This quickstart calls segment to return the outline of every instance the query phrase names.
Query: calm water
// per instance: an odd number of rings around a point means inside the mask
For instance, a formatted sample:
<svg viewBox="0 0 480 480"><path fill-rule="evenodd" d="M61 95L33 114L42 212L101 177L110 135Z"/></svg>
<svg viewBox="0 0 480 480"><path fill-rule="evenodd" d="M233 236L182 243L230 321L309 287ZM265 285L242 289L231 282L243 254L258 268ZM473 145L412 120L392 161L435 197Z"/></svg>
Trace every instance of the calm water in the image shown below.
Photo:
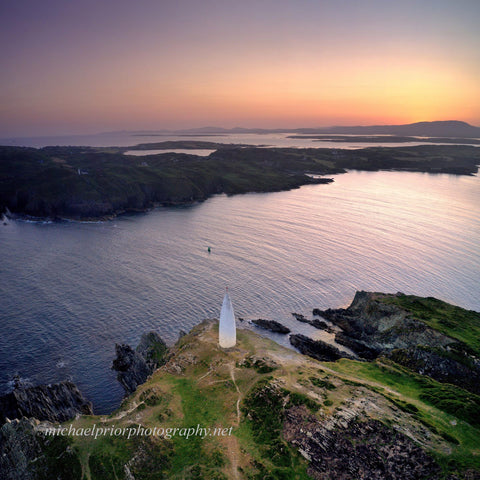
<svg viewBox="0 0 480 480"><path fill-rule="evenodd" d="M124 216L106 223L72 223L54 224L15 222L0 227L0 391L6 391L15 372L34 383L73 379L101 413L116 407L123 394L110 367L116 342L137 343L142 332L155 328L169 344L175 341L180 329L188 329L204 318L218 316L225 286L229 286L237 317L277 319L296 331L323 335L294 320L291 311L311 315L311 309L346 306L358 289L431 295L471 309L480 310L480 178L393 172L353 172L336 176L334 184L306 186L290 192L215 197L201 204L180 208L163 208L142 215ZM286 342L279 334L274 338Z"/></svg>
<svg viewBox="0 0 480 480"><path fill-rule="evenodd" d="M291 134L278 133L260 134L236 134L206 135L140 135L129 132L118 132L93 135L58 136L44 137L32 137L0 139L0 145L15 145L33 147L42 147L54 145L61 146L92 146L96 147L119 146L123 147L136 145L142 143L154 143L168 141L205 141L221 143L228 143L284 147L313 148L333 148L354 149L384 146L390 147L424 145L424 142L387 143L383 144L377 142L367 143L355 143L324 141L320 142L313 138L304 138L298 139L288 138ZM442 145L438 141L432 143Z"/></svg>

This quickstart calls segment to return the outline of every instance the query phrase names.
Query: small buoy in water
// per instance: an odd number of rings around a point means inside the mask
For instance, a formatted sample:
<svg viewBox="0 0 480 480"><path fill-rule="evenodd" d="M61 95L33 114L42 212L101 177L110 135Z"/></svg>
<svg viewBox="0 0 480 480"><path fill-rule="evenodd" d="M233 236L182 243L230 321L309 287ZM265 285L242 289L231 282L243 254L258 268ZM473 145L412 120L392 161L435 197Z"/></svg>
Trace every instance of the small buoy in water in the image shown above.
<svg viewBox="0 0 480 480"><path fill-rule="evenodd" d="M211 247L208 247L207 249L208 253L211 253Z"/></svg>

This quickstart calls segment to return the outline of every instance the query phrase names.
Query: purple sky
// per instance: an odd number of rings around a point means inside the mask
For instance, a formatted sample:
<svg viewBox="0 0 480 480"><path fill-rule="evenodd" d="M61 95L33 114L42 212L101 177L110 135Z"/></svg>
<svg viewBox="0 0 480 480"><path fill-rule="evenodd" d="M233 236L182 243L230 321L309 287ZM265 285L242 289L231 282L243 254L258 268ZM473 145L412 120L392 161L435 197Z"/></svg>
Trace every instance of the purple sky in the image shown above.
<svg viewBox="0 0 480 480"><path fill-rule="evenodd" d="M339 124L400 123L426 120L457 119L480 125L480 0L433 1L337 0L176 1L142 0L136 1L28 1L18 0L0 4L0 136L83 133L120 129L182 128L208 125L261 127L316 126Z"/></svg>

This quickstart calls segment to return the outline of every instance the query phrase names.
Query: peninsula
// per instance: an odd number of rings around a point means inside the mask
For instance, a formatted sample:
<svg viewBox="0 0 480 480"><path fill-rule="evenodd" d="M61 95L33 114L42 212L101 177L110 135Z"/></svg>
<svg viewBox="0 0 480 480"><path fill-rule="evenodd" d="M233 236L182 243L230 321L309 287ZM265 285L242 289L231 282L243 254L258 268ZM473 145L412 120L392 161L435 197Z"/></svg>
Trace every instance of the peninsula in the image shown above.
<svg viewBox="0 0 480 480"><path fill-rule="evenodd" d="M12 214L56 218L87 219L105 219L124 212L145 211L157 205L174 205L202 201L214 194L224 193L228 195L251 192L269 192L293 189L308 184L328 183L334 181L324 176L342 173L349 169L373 171L382 170L396 170L464 175L476 174L480 161L480 148L464 145L428 145L392 148L380 147L351 150L316 148L268 148L185 140L136 145L131 147L45 147L40 149L19 147L0 147L0 214L9 210ZM166 150L174 148L192 149L205 148L216 150L207 157L169 152L143 156L125 155L126 151L155 149Z"/></svg>

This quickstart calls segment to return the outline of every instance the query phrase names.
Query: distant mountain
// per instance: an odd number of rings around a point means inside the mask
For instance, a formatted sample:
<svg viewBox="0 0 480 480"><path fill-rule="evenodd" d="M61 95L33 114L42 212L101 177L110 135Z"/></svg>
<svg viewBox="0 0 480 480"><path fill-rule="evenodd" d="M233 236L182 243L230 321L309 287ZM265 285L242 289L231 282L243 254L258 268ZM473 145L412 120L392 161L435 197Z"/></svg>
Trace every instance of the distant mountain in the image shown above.
<svg viewBox="0 0 480 480"><path fill-rule="evenodd" d="M420 122L402 125L349 126L338 126L319 128L273 129L245 128L237 127L229 129L214 126L178 131L174 133L205 134L236 134L248 133L257 134L280 133L319 134L345 134L366 135L379 134L409 136L442 137L480 138L480 128L471 125L462 121L452 120L446 121Z"/></svg>
<svg viewBox="0 0 480 480"><path fill-rule="evenodd" d="M321 133L365 134L381 134L436 137L450 137L475 138L480 137L480 128L471 125L465 122L452 120L454 121L420 122L402 125L387 125L365 126L356 126L350 127L340 126L323 129Z"/></svg>

